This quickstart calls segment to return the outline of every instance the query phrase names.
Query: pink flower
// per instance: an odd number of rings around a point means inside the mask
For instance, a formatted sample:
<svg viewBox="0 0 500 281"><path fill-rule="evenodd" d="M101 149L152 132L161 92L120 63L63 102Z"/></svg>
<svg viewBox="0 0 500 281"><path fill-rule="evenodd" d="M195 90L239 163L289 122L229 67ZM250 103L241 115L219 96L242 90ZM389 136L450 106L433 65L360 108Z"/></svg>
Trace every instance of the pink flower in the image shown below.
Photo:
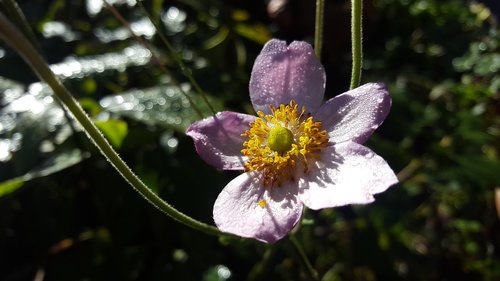
<svg viewBox="0 0 500 281"><path fill-rule="evenodd" d="M296 41L287 46L286 42L273 39L266 44L254 64L249 88L251 101L259 116L226 111L193 123L186 132L194 141L197 152L206 162L217 168L228 170L245 170L222 190L214 204L213 215L215 223L220 230L270 243L283 238L300 220L304 205L314 210L351 204L365 204L374 201L373 195L382 192L397 182L397 178L385 160L366 147L362 145L387 116L391 103L387 89L380 83L369 83L333 98L322 104L326 79L324 70L308 43Z"/></svg>

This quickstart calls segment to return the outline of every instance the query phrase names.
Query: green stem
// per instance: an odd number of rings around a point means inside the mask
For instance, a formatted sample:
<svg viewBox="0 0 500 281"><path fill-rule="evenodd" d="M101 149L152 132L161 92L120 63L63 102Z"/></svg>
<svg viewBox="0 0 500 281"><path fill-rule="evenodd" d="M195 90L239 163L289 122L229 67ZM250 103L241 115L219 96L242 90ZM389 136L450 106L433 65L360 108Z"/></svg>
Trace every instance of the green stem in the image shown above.
<svg viewBox="0 0 500 281"><path fill-rule="evenodd" d="M350 89L353 89L359 86L361 78L362 62L362 56L363 58L362 49L362 0L351 0L352 4L351 21L351 29L352 51L352 69L351 76Z"/></svg>
<svg viewBox="0 0 500 281"><path fill-rule="evenodd" d="M147 11L141 1L137 1L138 6L140 7L144 14L148 17L155 27L160 38L169 51L185 77L186 77L194 88L197 93L201 95L204 101L214 115L216 114L215 110L210 103L207 96L198 83L197 83L188 67L187 68L180 56L174 49L170 43L161 31L157 23L151 16Z"/></svg>
<svg viewBox="0 0 500 281"><path fill-rule="evenodd" d="M45 81L51 88L56 95L79 122L89 137L99 150L125 180L150 203L160 210L174 219L192 228L208 234L217 235L230 235L220 231L216 227L205 224L186 215L177 210L154 193L137 177L112 147L83 110L79 104L50 69L46 62L17 28L0 12L0 38L10 45L31 67L41 80Z"/></svg>
<svg viewBox="0 0 500 281"><path fill-rule="evenodd" d="M37 44L35 37L36 38L25 16L22 12L17 3L13 0L0 0L4 5L6 9L6 11L8 15L11 19L21 30L24 34L31 42L34 46L39 47Z"/></svg>
<svg viewBox="0 0 500 281"><path fill-rule="evenodd" d="M319 277L318 274L307 257L305 253L300 244L296 238L294 234L289 234L289 239L297 252L307 271L312 279L312 280L319 281Z"/></svg>
<svg viewBox="0 0 500 281"><path fill-rule="evenodd" d="M200 109L196 105L189 95L184 91L180 84L177 80L174 75L173 76L164 65L160 59L155 53L155 50L141 37L137 36L131 28L129 23L125 19L114 7L105 0L103 2L106 7L125 28L127 28L130 33L134 38L138 42L144 47L150 51L153 59L164 73L168 75L174 84L176 84L181 93L186 97L191 106L201 119L204 116Z"/></svg>
<svg viewBox="0 0 500 281"><path fill-rule="evenodd" d="M316 0L316 8L315 25L315 29L314 46L316 55L320 60L321 58L322 44L323 37L324 15L324 0Z"/></svg>

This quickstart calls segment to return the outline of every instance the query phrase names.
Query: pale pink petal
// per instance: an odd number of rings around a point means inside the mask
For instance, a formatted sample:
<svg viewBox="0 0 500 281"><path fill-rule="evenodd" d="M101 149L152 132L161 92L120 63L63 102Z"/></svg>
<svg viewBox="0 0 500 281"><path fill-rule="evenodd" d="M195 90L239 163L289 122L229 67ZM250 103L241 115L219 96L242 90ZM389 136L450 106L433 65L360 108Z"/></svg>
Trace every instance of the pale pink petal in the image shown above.
<svg viewBox="0 0 500 281"><path fill-rule="evenodd" d="M256 111L262 111L268 115L270 112L270 105L277 107L281 104L288 104L293 98L301 108L304 105L309 112L315 112L322 103L325 89L326 76L322 65L316 57L312 48L308 43L304 42L294 41L288 47L285 41L273 39L266 43L254 64L251 76L249 88L251 101Z"/></svg>
<svg viewBox="0 0 500 281"><path fill-rule="evenodd" d="M323 129L329 131L330 141L337 143L348 141L353 141L359 143L365 142L373 132L384 120L389 112L391 104L391 99L385 85L381 83L369 83L335 97L327 101L318 111L314 116L316 120L322 121Z"/></svg>
<svg viewBox="0 0 500 281"><path fill-rule="evenodd" d="M242 170L247 159L242 155L243 143L247 137L240 136L249 128L249 123L255 121L255 116L239 113L226 111L218 113L214 116L209 117L193 123L186 131L187 135L193 138L196 150L202 159L211 165L217 168L227 170Z"/></svg>
<svg viewBox="0 0 500 281"><path fill-rule="evenodd" d="M272 243L282 238L297 224L301 217L303 207L301 202L297 198L297 186L291 182L287 185L283 185L279 187L263 188L262 181L260 175L256 172L244 173L231 181L222 191L219 195L214 205L213 214L215 223L219 229L225 232L232 233L244 237L253 238L268 243Z"/></svg>
<svg viewBox="0 0 500 281"><path fill-rule="evenodd" d="M365 204L374 201L373 195L384 191L389 187L397 183L397 179L394 173L385 160L369 149L359 144L352 142L345 142L340 144L328 147L323 150L321 156L321 160L312 165L307 174L302 175L299 181L299 199L308 207L315 210L319 209L346 205L349 204Z"/></svg>

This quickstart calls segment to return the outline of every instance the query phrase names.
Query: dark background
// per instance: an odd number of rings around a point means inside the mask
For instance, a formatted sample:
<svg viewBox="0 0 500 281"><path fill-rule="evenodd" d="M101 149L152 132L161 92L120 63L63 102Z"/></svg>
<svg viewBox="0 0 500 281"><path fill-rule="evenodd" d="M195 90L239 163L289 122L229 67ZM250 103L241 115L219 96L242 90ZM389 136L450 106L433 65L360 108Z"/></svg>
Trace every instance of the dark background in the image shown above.
<svg viewBox="0 0 500 281"><path fill-rule="evenodd" d="M402 182L379 196L374 204L306 212L303 224L296 235L323 280L500 280L500 163L499 159L500 135L500 57L497 1L377 0L364 1L364 61L363 82L379 81L387 84L394 102L388 119L366 144L387 160ZM0 46L0 149L0 280L308 280L308 276L287 238L271 246L248 240L222 239L197 232L168 218L136 194L103 158L50 95L50 90L41 87L31 69L6 45ZM156 193L183 212L211 225L212 205L218 193L237 173L213 170L196 155L192 141L183 134L187 125L200 118L179 91L181 83L206 117L211 114L198 93L189 88L188 81L154 29L146 24L144 11L121 0L114 5L136 32L154 47L168 74L141 47L107 8L88 10L96 1L19 1L34 35L38 49L51 64L58 64L61 78L129 164ZM254 59L268 38L312 41L314 32L314 1L275 1L157 0L142 2L182 58L217 110L224 109L252 113L248 92L248 80ZM327 98L348 90L350 70L350 2L340 0L326 0L325 33L322 61L327 72ZM4 4L1 11L13 19Z"/></svg>

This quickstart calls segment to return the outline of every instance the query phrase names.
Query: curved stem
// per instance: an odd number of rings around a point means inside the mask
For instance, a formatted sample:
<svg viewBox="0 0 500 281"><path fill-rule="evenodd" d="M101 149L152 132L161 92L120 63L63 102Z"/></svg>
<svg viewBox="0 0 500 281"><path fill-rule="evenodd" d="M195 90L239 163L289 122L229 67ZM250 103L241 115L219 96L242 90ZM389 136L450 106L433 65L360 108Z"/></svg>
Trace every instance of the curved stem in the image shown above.
<svg viewBox="0 0 500 281"><path fill-rule="evenodd" d="M350 89L353 89L359 86L361 78L362 62L362 56L363 58L362 49L362 0L351 0L352 4L351 17L351 29L352 51L352 69L351 76Z"/></svg>
<svg viewBox="0 0 500 281"><path fill-rule="evenodd" d="M110 4L105 0L103 2L106 7L121 24L127 29L137 42L147 49L150 50L152 57L157 64L164 73L170 76L170 78L177 86L180 91L187 99L190 105L200 118L205 117L201 111L191 98L186 92L180 85L180 84L177 80L174 75L173 76L164 65L160 58L155 54L155 50L141 37L135 34L130 25L120 13ZM211 106L209 103L209 108L213 111Z"/></svg>
<svg viewBox="0 0 500 281"><path fill-rule="evenodd" d="M194 78L190 70L184 63L180 55L177 53L164 34L162 33L158 24L151 16L147 11L141 1L137 1L138 5L142 11L149 19L155 27L160 38L171 54L173 58L180 68L181 71L195 89L197 93L201 95L204 101L211 111L214 116L217 113L209 101L206 94Z"/></svg>
<svg viewBox="0 0 500 281"><path fill-rule="evenodd" d="M321 58L322 44L323 35L324 17L324 0L316 0L316 8L315 25L315 29L314 46L316 55L320 60Z"/></svg>
<svg viewBox="0 0 500 281"><path fill-rule="evenodd" d="M300 244L296 238L294 234L289 234L289 239L297 252L309 274L312 279L312 280L319 281L319 277L318 274L307 257L305 253Z"/></svg>
<svg viewBox="0 0 500 281"><path fill-rule="evenodd" d="M62 102L79 122L89 137L99 150L125 180L150 203L160 210L174 219L192 228L208 234L217 235L231 235L222 232L215 227L205 224L190 217L182 213L166 202L148 188L132 171L112 147L83 110L79 104L62 84L50 69L47 63L38 53L30 43L4 15L0 11L0 38L10 45L31 67L41 80L45 81L52 89L54 93Z"/></svg>

